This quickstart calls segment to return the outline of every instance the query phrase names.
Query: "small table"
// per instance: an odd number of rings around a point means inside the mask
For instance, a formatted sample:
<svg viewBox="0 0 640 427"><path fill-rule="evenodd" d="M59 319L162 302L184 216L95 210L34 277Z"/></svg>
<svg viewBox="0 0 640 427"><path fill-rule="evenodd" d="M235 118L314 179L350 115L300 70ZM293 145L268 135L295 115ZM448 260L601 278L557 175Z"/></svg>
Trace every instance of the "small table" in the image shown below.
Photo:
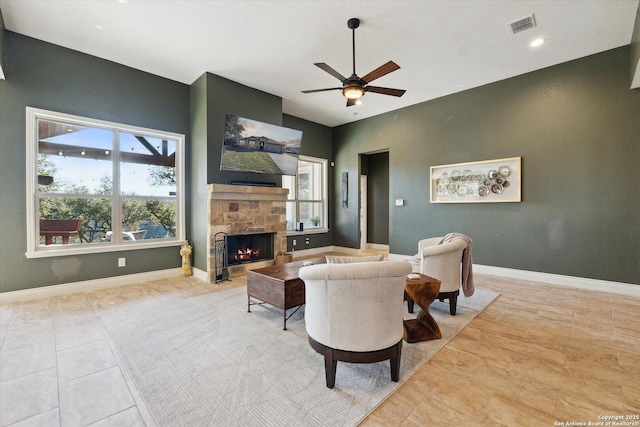
<svg viewBox="0 0 640 427"><path fill-rule="evenodd" d="M323 257L271 266L247 271L247 282L248 312L251 312L251 305L261 305L266 309L283 315L283 330L287 330L286 322L305 302L305 291L304 282L297 276L304 263L325 264L327 260ZM287 316L287 310L293 308L297 309Z"/></svg>
<svg viewBox="0 0 640 427"><path fill-rule="evenodd" d="M404 330L403 339L408 343L412 343L442 338L441 332L434 318L429 313L428 308L438 295L441 284L439 280L417 273L420 277L413 279L407 279L405 285L405 291L409 298L417 303L421 308L416 319L404 320Z"/></svg>

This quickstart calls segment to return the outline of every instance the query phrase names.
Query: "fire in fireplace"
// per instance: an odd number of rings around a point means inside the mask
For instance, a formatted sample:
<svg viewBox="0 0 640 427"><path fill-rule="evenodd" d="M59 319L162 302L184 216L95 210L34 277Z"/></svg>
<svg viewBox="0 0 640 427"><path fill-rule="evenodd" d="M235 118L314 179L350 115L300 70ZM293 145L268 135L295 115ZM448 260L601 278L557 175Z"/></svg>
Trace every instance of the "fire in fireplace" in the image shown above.
<svg viewBox="0 0 640 427"><path fill-rule="evenodd" d="M274 233L263 233L259 234L239 235L228 235L228 259L229 265L251 262L262 260L273 259L274 255Z"/></svg>

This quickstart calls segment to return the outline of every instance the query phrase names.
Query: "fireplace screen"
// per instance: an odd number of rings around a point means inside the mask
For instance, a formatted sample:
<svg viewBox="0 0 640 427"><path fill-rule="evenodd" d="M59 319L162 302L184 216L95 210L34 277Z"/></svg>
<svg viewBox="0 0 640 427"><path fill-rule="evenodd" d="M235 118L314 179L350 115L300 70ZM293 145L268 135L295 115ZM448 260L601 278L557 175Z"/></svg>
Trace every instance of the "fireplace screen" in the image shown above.
<svg viewBox="0 0 640 427"><path fill-rule="evenodd" d="M228 241L228 261L229 265L273 259L274 257L274 233L264 233L260 234L238 235L230 235L227 237Z"/></svg>

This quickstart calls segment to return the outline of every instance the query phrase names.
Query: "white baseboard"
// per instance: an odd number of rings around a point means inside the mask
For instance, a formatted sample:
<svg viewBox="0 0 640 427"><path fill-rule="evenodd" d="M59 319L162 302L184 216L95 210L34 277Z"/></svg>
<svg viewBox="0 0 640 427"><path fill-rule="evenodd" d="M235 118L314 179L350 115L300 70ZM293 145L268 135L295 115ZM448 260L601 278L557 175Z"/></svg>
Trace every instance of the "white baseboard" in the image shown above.
<svg viewBox="0 0 640 427"><path fill-rule="evenodd" d="M14 303L36 299L65 295L77 292L84 292L101 289L126 285L148 281L179 277L181 276L181 268L168 269L120 276L55 285L0 293L0 305Z"/></svg>
<svg viewBox="0 0 640 427"><path fill-rule="evenodd" d="M372 243L367 243L366 246L367 249L380 250L384 250L388 251L389 249L389 245Z"/></svg>
<svg viewBox="0 0 640 427"><path fill-rule="evenodd" d="M586 278L522 270L473 264L473 272L476 273L541 282L557 285L568 286L583 289L616 293L635 296L640 296L640 285ZM389 260L403 260L410 257L409 255L397 254L389 254Z"/></svg>
<svg viewBox="0 0 640 427"><path fill-rule="evenodd" d="M208 282L209 281L207 272L197 268L193 267L192 268L193 276L197 278L206 282Z"/></svg>
<svg viewBox="0 0 640 427"><path fill-rule="evenodd" d="M180 268L168 269L92 280L0 293L0 305L14 303L42 298L65 295L77 292L84 292L148 281L179 277L182 273ZM584 289L609 292L635 296L640 296L640 285L554 274L474 264L473 268L475 273L535 281ZM294 257L315 255L320 253L333 252L341 252L356 255L361 253L360 249L342 247L338 246L327 246L311 249L295 251ZM193 267L193 273L196 278L208 282L207 272ZM403 260L410 257L409 255L389 253L388 260Z"/></svg>
<svg viewBox="0 0 640 427"><path fill-rule="evenodd" d="M591 290L618 293L627 295L640 296L640 285L617 282L595 279L570 276L539 272L521 270L499 267L480 265L473 264L473 271L477 273L528 280Z"/></svg>

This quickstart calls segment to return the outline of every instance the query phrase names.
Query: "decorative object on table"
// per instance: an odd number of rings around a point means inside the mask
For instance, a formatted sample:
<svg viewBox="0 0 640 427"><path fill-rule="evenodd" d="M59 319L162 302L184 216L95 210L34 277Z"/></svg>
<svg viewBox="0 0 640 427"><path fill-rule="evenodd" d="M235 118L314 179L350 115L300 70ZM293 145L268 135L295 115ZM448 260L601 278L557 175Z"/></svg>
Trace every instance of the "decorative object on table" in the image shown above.
<svg viewBox="0 0 640 427"><path fill-rule="evenodd" d="M521 202L521 157L509 158L434 166L430 167L430 203L474 203Z"/></svg>
<svg viewBox="0 0 640 427"><path fill-rule="evenodd" d="M189 242L184 242L181 247L180 252L182 259L182 276L192 276L191 263L190 256L192 252L192 247L187 243Z"/></svg>
<svg viewBox="0 0 640 427"><path fill-rule="evenodd" d="M342 207L347 209L348 205L348 172L343 172L342 175L342 186L341 190L342 198Z"/></svg>
<svg viewBox="0 0 640 427"><path fill-rule="evenodd" d="M438 295L440 288L441 282L428 276L420 274L408 274L405 286L405 293L410 299L421 307L416 319L404 320L404 330L403 339L408 343L413 343L442 338L441 332L437 323L429 312L429 307Z"/></svg>
<svg viewBox="0 0 640 427"><path fill-rule="evenodd" d="M293 258L292 254L290 253L279 251L276 255L275 260L275 264L277 265L284 264L290 262L292 262Z"/></svg>

